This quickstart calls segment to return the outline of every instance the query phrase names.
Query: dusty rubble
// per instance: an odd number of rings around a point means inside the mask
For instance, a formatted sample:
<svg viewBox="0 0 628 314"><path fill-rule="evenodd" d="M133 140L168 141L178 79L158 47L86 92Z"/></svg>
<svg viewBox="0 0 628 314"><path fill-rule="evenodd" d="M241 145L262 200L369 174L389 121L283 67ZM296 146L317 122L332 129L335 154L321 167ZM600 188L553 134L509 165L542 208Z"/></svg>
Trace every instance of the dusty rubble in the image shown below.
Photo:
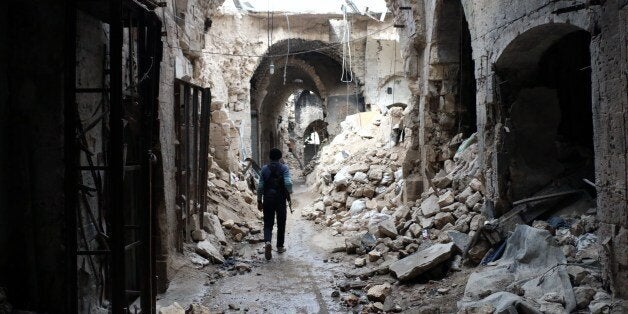
<svg viewBox="0 0 628 314"><path fill-rule="evenodd" d="M186 247L185 254L193 264L202 267L211 263L222 264L229 258L237 258L235 247L239 242L258 243L262 241L261 213L256 209L256 196L243 175L224 171L210 156L209 161L210 167L209 171L207 196L209 200L207 210L203 212L201 219L198 214L193 214L192 219L194 228L190 235L195 244ZM202 218L202 229L200 223Z"/></svg>
<svg viewBox="0 0 628 314"><path fill-rule="evenodd" d="M321 151L318 165L307 179L314 189L324 195L303 213L304 217L331 229L332 233L346 238L344 247L339 247L335 251L358 255L354 261L355 271L347 273L348 281L341 285L340 301L348 307L358 307L367 312L402 311L396 302L385 302L387 293L382 293L367 282L378 275L392 276L392 290L399 290L398 283L411 285L436 279L441 280L464 268L471 270L479 264L507 263L508 258L500 258L503 253L530 250L553 251L556 259L535 266L532 272L541 273L553 267L563 283L564 293L557 295L551 293L555 288L541 286L536 294L527 296L521 282L497 289L477 291L478 279L489 280L482 268L472 275L464 293L465 299L456 305L461 313L489 313L498 312L514 304L516 309L526 305L530 312L562 312L575 310L605 313L609 311L611 304L608 293L602 288L598 257L600 246L594 233L597 228L594 204L585 194L580 201L571 203L561 210L554 210L555 216L547 217L546 208L554 208L543 201L552 189L538 192L539 200L513 209L509 214L494 220L492 204L485 199L486 192L479 167L477 139L475 133L465 139L461 133L452 139L443 153L447 155L442 168L431 178L429 188L416 202L403 202L402 152L387 144L386 128L380 126L386 117L375 116L370 127L359 127L348 119L343 125L343 132ZM545 232L547 243L540 241L530 248L510 237L518 224L523 226L527 223L533 226L526 228ZM447 295L452 287L437 286L424 292L422 299L429 300L431 295ZM526 275L522 273L513 275L519 280ZM536 300L526 303L521 296ZM537 219L528 222L520 217ZM429 304L424 304L424 310L429 310ZM545 208L530 217L539 208ZM457 289L464 286L465 278ZM444 309L435 309L435 314Z"/></svg>

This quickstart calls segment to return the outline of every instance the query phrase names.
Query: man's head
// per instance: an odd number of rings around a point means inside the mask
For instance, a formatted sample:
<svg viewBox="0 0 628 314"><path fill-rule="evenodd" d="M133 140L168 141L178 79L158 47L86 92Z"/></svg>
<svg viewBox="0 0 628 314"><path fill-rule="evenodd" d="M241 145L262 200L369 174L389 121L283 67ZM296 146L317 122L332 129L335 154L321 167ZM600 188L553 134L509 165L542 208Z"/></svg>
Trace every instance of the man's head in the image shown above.
<svg viewBox="0 0 628 314"><path fill-rule="evenodd" d="M272 148L269 153L269 157L271 161L278 161L282 158L282 154L281 150L280 150L276 148Z"/></svg>

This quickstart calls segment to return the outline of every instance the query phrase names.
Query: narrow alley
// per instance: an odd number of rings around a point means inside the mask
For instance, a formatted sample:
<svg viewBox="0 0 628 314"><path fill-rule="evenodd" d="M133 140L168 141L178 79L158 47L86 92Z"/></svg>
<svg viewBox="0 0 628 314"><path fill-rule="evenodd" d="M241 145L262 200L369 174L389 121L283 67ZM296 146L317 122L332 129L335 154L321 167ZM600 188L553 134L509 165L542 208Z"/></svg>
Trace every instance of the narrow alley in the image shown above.
<svg viewBox="0 0 628 314"><path fill-rule="evenodd" d="M0 282L0 313L56 313L189 314L228 313L628 313L628 147L628 0L320 0L315 2L283 0L22 0L0 2Z"/></svg>

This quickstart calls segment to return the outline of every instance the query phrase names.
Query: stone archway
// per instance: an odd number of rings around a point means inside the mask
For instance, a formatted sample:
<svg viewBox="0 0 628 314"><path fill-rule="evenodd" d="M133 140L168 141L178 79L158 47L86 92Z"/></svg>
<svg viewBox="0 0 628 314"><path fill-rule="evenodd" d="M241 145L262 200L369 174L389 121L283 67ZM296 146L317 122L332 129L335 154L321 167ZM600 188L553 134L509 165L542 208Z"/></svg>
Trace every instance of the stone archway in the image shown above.
<svg viewBox="0 0 628 314"><path fill-rule="evenodd" d="M428 155L426 168L439 169L444 160L452 158L454 153L450 144L455 135L462 133L464 139L476 131L476 82L474 72L474 62L472 57L471 36L463 7L460 0L442 0L436 2L431 48L431 52L429 56L429 74L427 80L428 87L426 100L426 107L427 113L434 123L431 132L436 135L430 137L427 147L435 150Z"/></svg>
<svg viewBox="0 0 628 314"><path fill-rule="evenodd" d="M342 69L338 52L330 48L325 48L328 44L318 41L309 41L301 39L290 39L291 55L286 59L285 54L287 50L287 40L281 41L270 47L265 57L261 59L251 79L251 106L252 146L253 158L260 162L265 162L271 145L261 134L271 133L276 135L275 140L275 146L286 149L285 145L290 141L288 127L277 121L288 121L282 116L285 104L289 97L299 91L306 90L311 92L319 98L324 112L323 118L334 128L340 129L340 123L346 115L358 110L348 110L348 106L355 106L356 91L358 84L352 84L351 88L341 81Z"/></svg>
<svg viewBox="0 0 628 314"><path fill-rule="evenodd" d="M303 133L303 158L305 164L309 163L316 155L322 146L329 137L329 134L327 130L327 123L322 120L315 120L310 123L305 129Z"/></svg>
<svg viewBox="0 0 628 314"><path fill-rule="evenodd" d="M594 181L594 169L590 55L590 34L576 26L565 24L548 24L535 27L516 37L502 52L496 63L498 103L495 109L497 120L503 127L496 144L498 164L494 165L497 172L497 210L508 208L510 203L548 189L581 188L583 178Z"/></svg>

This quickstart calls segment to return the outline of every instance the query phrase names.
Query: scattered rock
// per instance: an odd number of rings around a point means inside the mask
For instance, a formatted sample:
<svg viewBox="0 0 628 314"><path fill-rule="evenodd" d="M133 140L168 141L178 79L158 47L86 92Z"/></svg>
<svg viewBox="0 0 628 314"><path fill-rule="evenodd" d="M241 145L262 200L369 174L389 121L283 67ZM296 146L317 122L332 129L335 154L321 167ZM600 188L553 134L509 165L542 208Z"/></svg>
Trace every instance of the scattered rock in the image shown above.
<svg viewBox="0 0 628 314"><path fill-rule="evenodd" d="M186 310L186 314L210 314L212 313L210 309L202 305L198 304L191 304L187 311Z"/></svg>
<svg viewBox="0 0 628 314"><path fill-rule="evenodd" d="M381 258L382 256L382 254L380 252L376 250L373 250L369 252L368 255L369 262L375 262Z"/></svg>
<svg viewBox="0 0 628 314"><path fill-rule="evenodd" d="M438 197L434 195L431 195L426 199L422 202L420 207L422 212L423 216L428 218L433 216L440 212L440 207L438 204Z"/></svg>
<svg viewBox="0 0 628 314"><path fill-rule="evenodd" d="M445 207L454 203L455 199L454 200L454 195L452 191L447 191L438 198L438 204L440 208L441 208Z"/></svg>
<svg viewBox="0 0 628 314"><path fill-rule="evenodd" d="M367 292L367 296L369 300L373 301L384 302L387 296L390 294L391 290L391 285L387 283L379 285L376 285L370 288Z"/></svg>
<svg viewBox="0 0 628 314"><path fill-rule="evenodd" d="M481 196L480 192L476 192L468 198L465 202L465 205L469 208L474 208L474 207L482 198L482 194Z"/></svg>
<svg viewBox="0 0 628 314"><path fill-rule="evenodd" d="M447 212L440 212L434 216L434 226L439 229L442 229L446 224L451 223L455 222L455 219L451 213Z"/></svg>
<svg viewBox="0 0 628 314"><path fill-rule="evenodd" d="M378 231L380 235L388 237L392 239L396 239L398 235L393 219L386 219L381 222L378 226Z"/></svg>
<svg viewBox="0 0 628 314"><path fill-rule="evenodd" d="M235 268L236 270L242 272L249 272L251 271L251 267L250 265L246 263L241 262L237 264L236 263Z"/></svg>
<svg viewBox="0 0 628 314"><path fill-rule="evenodd" d="M172 305L165 307L160 308L159 310L159 314L184 314L186 313L184 309L176 302L175 301Z"/></svg>
<svg viewBox="0 0 628 314"><path fill-rule="evenodd" d="M197 253L203 257L208 259L214 262L215 263L224 263L225 260L223 256L215 247L212 243L206 240L204 241L198 242L196 248L196 253Z"/></svg>
<svg viewBox="0 0 628 314"><path fill-rule="evenodd" d="M194 241L196 241L196 242L205 240L207 237L207 233L203 230L198 229L193 231L192 232L191 236Z"/></svg>
<svg viewBox="0 0 628 314"><path fill-rule="evenodd" d="M398 261L390 265L390 271L401 281L406 281L415 278L415 277L445 261L451 257L453 253L454 245L453 243L449 243L445 244L436 244L426 249L413 254Z"/></svg>
<svg viewBox="0 0 628 314"><path fill-rule="evenodd" d="M576 287L573 289L576 300L576 303L577 309L584 309L588 308L589 305L593 299L596 293L596 292L593 288L586 286L582 286L580 287Z"/></svg>
<svg viewBox="0 0 628 314"><path fill-rule="evenodd" d="M354 262L354 265L357 267L364 267L366 264L366 259L364 258L356 258Z"/></svg>

